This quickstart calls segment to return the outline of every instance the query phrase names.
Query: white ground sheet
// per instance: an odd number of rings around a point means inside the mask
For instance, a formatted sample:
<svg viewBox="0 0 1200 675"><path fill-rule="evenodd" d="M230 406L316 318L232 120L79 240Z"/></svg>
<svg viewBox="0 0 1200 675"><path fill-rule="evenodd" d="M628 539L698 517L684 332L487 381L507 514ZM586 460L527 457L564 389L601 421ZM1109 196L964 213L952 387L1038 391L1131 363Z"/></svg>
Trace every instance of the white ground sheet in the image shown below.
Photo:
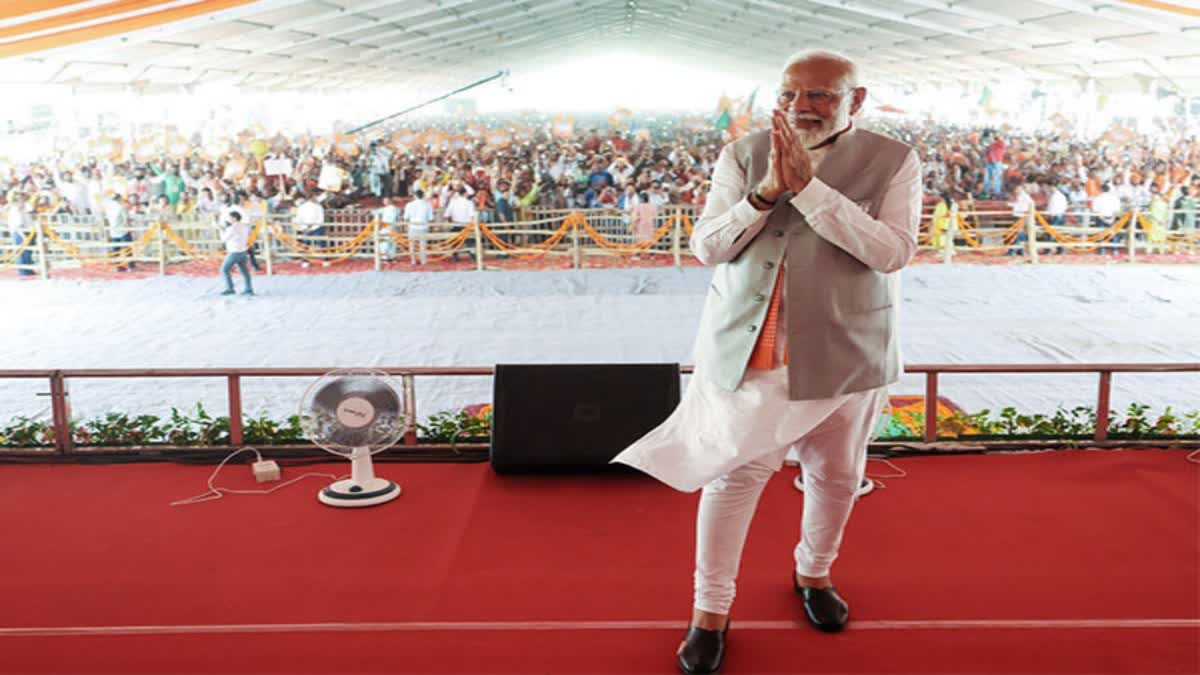
<svg viewBox="0 0 1200 675"><path fill-rule="evenodd" d="M480 366L498 363L550 363L691 362L690 351L711 269L667 269L512 272L374 273L256 278L257 297L222 297L218 280L178 277L102 282L0 282L0 368L66 368L252 366L329 367L366 366ZM907 363L1200 362L1200 268L1119 264L1100 266L983 266L930 264L903 271L902 348ZM1051 412L1056 406L1095 405L1097 375L964 375L944 377L940 392L971 411L1012 405L1029 412ZM190 407L199 401L215 413L226 413L224 380L74 380L69 383L74 416L87 417L110 410L162 414L171 406ZM1114 407L1122 409L1133 401L1180 410L1200 410L1200 374L1114 375ZM485 377L418 378L418 416L491 399L490 379ZM242 384L246 412L283 415L293 412L308 381L301 379L249 379ZM19 414L48 416L49 408L43 381L0 380L0 422ZM923 377L909 374L892 393L923 393Z"/></svg>

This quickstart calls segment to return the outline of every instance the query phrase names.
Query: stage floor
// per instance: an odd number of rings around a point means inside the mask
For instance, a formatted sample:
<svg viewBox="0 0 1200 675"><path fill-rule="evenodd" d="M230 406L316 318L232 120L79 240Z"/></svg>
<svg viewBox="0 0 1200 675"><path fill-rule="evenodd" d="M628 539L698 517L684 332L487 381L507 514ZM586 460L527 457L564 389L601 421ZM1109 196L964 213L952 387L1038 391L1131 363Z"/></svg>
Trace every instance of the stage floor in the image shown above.
<svg viewBox="0 0 1200 675"><path fill-rule="evenodd" d="M0 557L0 673L668 673L689 612L695 495L680 494L640 476L497 477L487 465L388 464L377 472L402 484L405 494L390 504L362 510L337 510L319 504L314 495L327 480L313 477L268 496L237 496L176 508L168 503L202 493L213 467L160 464L88 466L0 465L0 512L4 512L4 555ZM1200 469L1179 450L1078 451L1004 455L907 458L894 462L909 473L863 499L855 510L834 578L853 608L851 630L831 637L808 629L787 580L803 497L790 486L791 468L770 483L747 543L725 673L1194 673L1200 670ZM223 487L255 489L247 465L227 466L217 482ZM307 472L342 473L340 463L285 468L284 480Z"/></svg>

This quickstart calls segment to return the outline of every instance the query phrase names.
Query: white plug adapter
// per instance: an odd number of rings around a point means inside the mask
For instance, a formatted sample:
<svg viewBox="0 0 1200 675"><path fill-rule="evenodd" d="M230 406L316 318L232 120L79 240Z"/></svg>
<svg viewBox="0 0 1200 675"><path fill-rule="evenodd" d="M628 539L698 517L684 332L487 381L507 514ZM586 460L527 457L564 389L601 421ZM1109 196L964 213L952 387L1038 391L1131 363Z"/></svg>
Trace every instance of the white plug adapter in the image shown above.
<svg viewBox="0 0 1200 675"><path fill-rule="evenodd" d="M270 460L262 460L252 463L252 472L257 482L268 482L280 480L281 474L281 470L277 462Z"/></svg>

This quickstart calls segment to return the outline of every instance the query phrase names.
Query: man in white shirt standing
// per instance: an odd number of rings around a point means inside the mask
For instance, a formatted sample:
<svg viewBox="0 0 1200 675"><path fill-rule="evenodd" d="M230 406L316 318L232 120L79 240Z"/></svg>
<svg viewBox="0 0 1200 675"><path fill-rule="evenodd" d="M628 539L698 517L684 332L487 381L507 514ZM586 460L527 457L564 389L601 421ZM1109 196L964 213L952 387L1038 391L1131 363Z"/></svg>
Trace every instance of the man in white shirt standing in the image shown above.
<svg viewBox="0 0 1200 675"><path fill-rule="evenodd" d="M381 254L384 260L390 261L394 258L395 250L395 240L391 237L393 233L399 234L398 226L400 211L393 203L390 197L383 197L381 208L373 210L373 215L377 220L381 235Z"/></svg>
<svg viewBox="0 0 1200 675"><path fill-rule="evenodd" d="M1097 219L1098 225L1105 229L1110 228L1114 225L1121 206L1120 198L1113 190L1111 184L1105 182L1101 187L1101 193L1094 198L1092 204L1092 209ZM1124 240L1124 233L1118 233L1113 236L1110 243L1102 247L1105 254L1116 255L1120 250L1120 245Z"/></svg>
<svg viewBox="0 0 1200 675"><path fill-rule="evenodd" d="M19 247L24 245L27 237L32 238L33 221L26 195L14 190L6 210L6 218L9 232L14 245ZM16 261L18 276L23 277L34 276L35 272L31 268L33 264L33 256L31 248L27 248L18 257Z"/></svg>
<svg viewBox="0 0 1200 675"><path fill-rule="evenodd" d="M1030 211L1034 206L1034 202L1025 185L1021 184L1015 188L1011 205L1014 218L1023 219L1027 217ZM1023 224L1015 240L1006 253L1006 256L1015 256L1022 252L1023 246L1027 239L1027 229Z"/></svg>
<svg viewBox="0 0 1200 675"><path fill-rule="evenodd" d="M122 198L116 194L112 194L106 201L103 207L105 222L108 230L109 240L114 244L112 248L115 252L121 249L120 243L132 243L132 234L129 228L129 213ZM117 264L116 271L134 270L135 266L131 256L127 265Z"/></svg>
<svg viewBox="0 0 1200 675"><path fill-rule="evenodd" d="M850 609L832 584L831 569L865 472L867 444L887 400L886 387L901 376L896 306L901 300L896 273L917 253L922 186L919 158L910 146L853 125L867 95L852 62L835 54L816 52L793 57L784 68L771 130L750 134L724 147L715 165L711 193L689 243L699 261L715 267L695 346L695 371L681 403L669 419L616 457L681 491L702 490L698 512L691 624L675 656L683 673L719 672L745 537L763 488L791 451L796 452L803 472L804 499L800 543L794 548L788 591L800 595L808 622L821 631L836 632L846 626Z"/></svg>
<svg viewBox="0 0 1200 675"><path fill-rule="evenodd" d="M248 225L251 221L246 212L240 204L238 193L232 189L221 193L220 202L221 205L214 215L214 224L218 232L222 232L229 221L231 214L236 212L239 216L240 220ZM254 270L258 271L257 265Z"/></svg>
<svg viewBox="0 0 1200 675"><path fill-rule="evenodd" d="M404 208L404 219L408 226L408 231L410 262L415 265L427 263L427 240L430 229L429 225L434 216L432 208L421 189L415 189L414 198ZM420 252L418 257L418 247Z"/></svg>
<svg viewBox="0 0 1200 675"><path fill-rule="evenodd" d="M227 251L227 255L221 267L221 271L226 287L221 295L233 295L235 292L231 274L232 267L236 265L240 270L244 283L243 295L249 296L254 295L252 287L247 254L250 231L249 224L243 221L241 213L237 211L231 211L224 222L221 237Z"/></svg>
<svg viewBox="0 0 1200 675"><path fill-rule="evenodd" d="M1047 179L1043 184L1043 189L1049 194L1046 212L1047 222L1054 227L1064 227L1068 206L1068 197L1064 191L1065 187ZM1061 245L1055 249L1056 254L1061 254L1065 251Z"/></svg>
<svg viewBox="0 0 1200 675"><path fill-rule="evenodd" d="M308 194L297 208L296 215L296 230L307 234L301 240L306 246L324 248L326 244L324 237L326 230L324 209L316 199ZM309 267L309 262L306 260L302 262L302 267ZM322 266L329 266L329 262L325 261Z"/></svg>
<svg viewBox="0 0 1200 675"><path fill-rule="evenodd" d="M473 222L475 218L475 207L468 197L466 186L460 186L454 193L445 209L444 214L445 219L460 226L465 226ZM451 256L453 261L458 261L458 251Z"/></svg>

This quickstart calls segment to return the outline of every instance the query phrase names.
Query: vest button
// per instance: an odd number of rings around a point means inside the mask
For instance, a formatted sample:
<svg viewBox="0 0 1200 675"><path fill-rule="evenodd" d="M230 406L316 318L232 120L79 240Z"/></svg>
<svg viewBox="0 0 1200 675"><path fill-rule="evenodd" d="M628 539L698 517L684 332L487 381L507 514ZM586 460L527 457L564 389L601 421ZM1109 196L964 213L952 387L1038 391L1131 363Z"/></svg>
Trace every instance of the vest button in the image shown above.
<svg viewBox="0 0 1200 675"><path fill-rule="evenodd" d="M765 295L761 294L757 294L759 295L754 296L754 301L757 302L763 302L765 299Z"/></svg>
<svg viewBox="0 0 1200 675"><path fill-rule="evenodd" d="M774 267L774 263L770 261L768 261L763 263L763 268L769 270L773 268Z"/></svg>
<svg viewBox="0 0 1200 675"><path fill-rule="evenodd" d="M785 234L783 230L777 230L773 233L778 237L783 237L784 235Z"/></svg>
<svg viewBox="0 0 1200 675"><path fill-rule="evenodd" d="M754 332L758 329L756 325L751 325L749 326L748 327L748 332Z"/></svg>

